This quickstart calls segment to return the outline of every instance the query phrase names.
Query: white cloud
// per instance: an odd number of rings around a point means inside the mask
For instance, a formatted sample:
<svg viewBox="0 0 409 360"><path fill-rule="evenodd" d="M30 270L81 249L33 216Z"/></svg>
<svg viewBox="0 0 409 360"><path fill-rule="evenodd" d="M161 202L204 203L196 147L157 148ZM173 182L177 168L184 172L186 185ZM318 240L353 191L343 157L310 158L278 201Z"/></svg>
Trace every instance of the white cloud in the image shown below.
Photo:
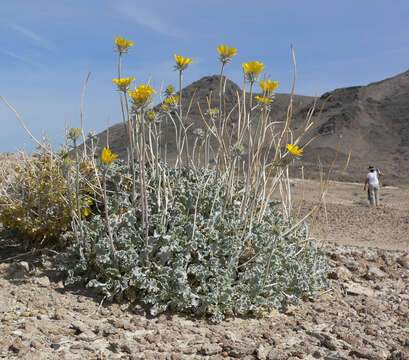
<svg viewBox="0 0 409 360"><path fill-rule="evenodd" d="M0 49L0 53L2 53L8 56L18 60L25 63L36 67L40 67L41 65L37 63L32 61L28 58L23 56L21 56L10 51L2 49Z"/></svg>
<svg viewBox="0 0 409 360"><path fill-rule="evenodd" d="M22 35L30 40L36 45L40 47L45 49L50 50L55 47L50 43L50 42L43 38L38 35L32 31L31 30L19 25L15 24L10 24L9 27L11 28Z"/></svg>
<svg viewBox="0 0 409 360"><path fill-rule="evenodd" d="M144 7L140 2L120 1L122 2L116 2L112 4L113 9L120 14L127 17L140 25L155 31L163 35L178 38L182 38L186 37L186 33L180 28L170 23L168 20L170 16L169 12L164 13L163 10ZM167 15L162 17L161 14Z"/></svg>

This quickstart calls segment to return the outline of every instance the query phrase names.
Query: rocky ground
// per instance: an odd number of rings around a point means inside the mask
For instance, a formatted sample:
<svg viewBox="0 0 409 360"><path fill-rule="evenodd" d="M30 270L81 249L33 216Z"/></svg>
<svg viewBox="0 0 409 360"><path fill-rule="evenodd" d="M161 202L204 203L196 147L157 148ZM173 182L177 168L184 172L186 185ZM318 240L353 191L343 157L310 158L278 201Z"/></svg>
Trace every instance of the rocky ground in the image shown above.
<svg viewBox="0 0 409 360"><path fill-rule="evenodd" d="M339 185L329 192L326 205L320 211L316 221L313 236L324 243L331 271L329 275L332 288L321 293L316 301L308 301L299 307L291 307L285 314L273 311L260 318L231 318L218 325L211 324L203 320L170 313L153 318L143 315L140 311L125 304L101 304L101 298L84 290L64 287L61 275L54 270L53 254L49 252L41 254L22 254L23 250L0 239L0 359L235 359L325 359L330 360L353 359L409 359L409 244L406 194L399 189L387 196L384 189L384 205L377 209L367 208L361 198L363 194L346 185L348 189L343 194ZM315 194L307 190L307 199ZM370 225L374 230L368 231Z"/></svg>
<svg viewBox="0 0 409 360"><path fill-rule="evenodd" d="M332 289L322 293L316 301L310 301L299 307L292 307L285 313L271 312L260 318L232 318L218 325L212 325L202 319L196 319L173 314L168 314L153 318L147 317L125 304L100 304L98 298L79 290L66 289L54 271L49 257L39 255L35 261L3 262L0 266L0 332L0 358L9 359L226 359L232 358L249 359L409 359L409 255L402 252L327 244L326 250L332 270L330 274Z"/></svg>

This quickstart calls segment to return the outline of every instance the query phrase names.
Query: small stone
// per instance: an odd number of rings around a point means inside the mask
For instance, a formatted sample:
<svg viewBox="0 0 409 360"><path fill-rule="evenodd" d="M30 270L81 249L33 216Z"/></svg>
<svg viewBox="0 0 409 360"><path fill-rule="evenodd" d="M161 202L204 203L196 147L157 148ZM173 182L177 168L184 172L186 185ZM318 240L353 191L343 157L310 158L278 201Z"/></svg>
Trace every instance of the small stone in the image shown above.
<svg viewBox="0 0 409 360"><path fill-rule="evenodd" d="M336 274L336 279L341 281L344 282L348 281L351 279L352 275L350 271L346 267L342 266L341 266L337 268L335 272Z"/></svg>
<svg viewBox="0 0 409 360"><path fill-rule="evenodd" d="M24 262L14 263L10 264L7 269L7 274L9 278L20 279L26 278L29 272L29 265L28 263L23 261Z"/></svg>
<svg viewBox="0 0 409 360"><path fill-rule="evenodd" d="M374 290L368 287L366 287L356 283L346 283L345 286L346 289L348 294L353 295L365 295L369 297L374 296Z"/></svg>
<svg viewBox="0 0 409 360"><path fill-rule="evenodd" d="M160 338L160 336L158 336L151 334L149 334L145 336L145 340L149 343L151 344L155 344L159 342Z"/></svg>
<svg viewBox="0 0 409 360"><path fill-rule="evenodd" d="M21 339L18 338L13 341L13 343L9 346L9 350L10 350L15 353L21 355L29 351L29 348L22 343Z"/></svg>
<svg viewBox="0 0 409 360"><path fill-rule="evenodd" d="M369 266L366 276L366 278L370 280L381 279L386 277L386 274L381 270L373 266L371 266L370 268Z"/></svg>
<svg viewBox="0 0 409 360"><path fill-rule="evenodd" d="M42 276L44 277L40 277L35 279L35 283L36 283L41 286L43 287L47 287L50 286L50 281L48 277L46 276Z"/></svg>
<svg viewBox="0 0 409 360"><path fill-rule="evenodd" d="M82 333L88 330L88 328L83 322L79 321L73 321L71 325L72 328L78 332L76 333Z"/></svg>
<svg viewBox="0 0 409 360"><path fill-rule="evenodd" d="M257 359L260 360L266 360L269 353L271 349L270 347L267 347L262 344L257 348L256 355L257 353Z"/></svg>
<svg viewBox="0 0 409 360"><path fill-rule="evenodd" d="M406 255L402 256L396 259L397 263L403 267L407 269L409 269L409 255Z"/></svg>
<svg viewBox="0 0 409 360"><path fill-rule="evenodd" d="M216 344L203 344L199 352L202 354L207 355L214 355L218 354L222 352L222 347Z"/></svg>
<svg viewBox="0 0 409 360"><path fill-rule="evenodd" d="M350 356L355 356L359 358L362 358L370 360L383 360L381 356L374 352L370 350L363 348L358 348L351 350L349 353Z"/></svg>
<svg viewBox="0 0 409 360"><path fill-rule="evenodd" d="M61 345L57 343L52 343L51 346L52 349L57 350L61 347Z"/></svg>
<svg viewBox="0 0 409 360"><path fill-rule="evenodd" d="M30 346L38 350L42 349L42 345L40 341L36 339L33 339L31 342Z"/></svg>

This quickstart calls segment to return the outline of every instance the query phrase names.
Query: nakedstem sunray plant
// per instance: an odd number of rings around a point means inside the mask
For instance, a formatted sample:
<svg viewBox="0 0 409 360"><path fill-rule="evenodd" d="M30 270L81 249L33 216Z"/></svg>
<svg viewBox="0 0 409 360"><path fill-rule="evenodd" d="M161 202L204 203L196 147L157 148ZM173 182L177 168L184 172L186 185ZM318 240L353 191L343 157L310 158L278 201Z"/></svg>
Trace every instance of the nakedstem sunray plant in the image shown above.
<svg viewBox="0 0 409 360"><path fill-rule="evenodd" d="M88 156L97 177L93 204L88 203L89 195L80 191L80 205L90 206L91 213L77 220L84 231L82 236L59 257L61 268L67 271L67 283L79 282L100 289L106 297L145 302L153 316L168 309L208 316L216 322L229 315L254 313L272 307L285 309L290 304L314 297L327 285L325 255L310 238L304 219L295 220L291 208L288 166L299 158L306 147L303 137L313 125L310 116L299 136L290 131L292 109L283 123L272 119L274 103L261 101L252 106L253 95L247 103L245 85L250 82L250 95L253 87L260 77L265 64L256 61L243 64L245 83L233 109L218 107L209 96L207 109L202 114L201 128L188 119L188 110L182 118L182 74L194 60L177 55L175 59L179 77L179 94L169 87L164 91L166 99L154 110L152 98L156 92L149 83L119 92L124 123L128 132L128 162L124 163L106 146L99 155L101 162L94 162L95 150L80 156ZM175 129L176 159L172 164L165 163L166 150L161 147L163 133L156 127L169 120ZM127 53L133 42L123 38L115 38L115 49L119 52L117 81L121 79L121 56ZM262 98L272 99L277 85L268 82L259 83L263 90ZM282 190L283 197L280 205L271 198L276 189ZM237 53L224 45L218 49L219 55ZM191 133L195 136L191 153L188 146ZM178 96L179 109L173 108L175 101L165 101ZM222 85L219 102L225 96Z"/></svg>
<svg viewBox="0 0 409 360"><path fill-rule="evenodd" d="M131 78L123 78L117 79L115 78L111 81L114 83L118 86L118 90L119 90L126 93L128 90L129 92L130 84L135 81L135 78L133 77L129 77Z"/></svg>
<svg viewBox="0 0 409 360"><path fill-rule="evenodd" d="M291 154L295 156L302 156L303 150L304 149L300 149L298 145L288 144L287 143L286 147Z"/></svg>
<svg viewBox="0 0 409 360"><path fill-rule="evenodd" d="M115 253L115 247L112 233L110 224L109 213L108 200L106 186L106 177L110 164L112 164L118 155L113 153L108 147L104 147L101 154L102 170L103 195L104 207L105 219L105 223L111 249L111 255L113 258L113 260L116 264Z"/></svg>

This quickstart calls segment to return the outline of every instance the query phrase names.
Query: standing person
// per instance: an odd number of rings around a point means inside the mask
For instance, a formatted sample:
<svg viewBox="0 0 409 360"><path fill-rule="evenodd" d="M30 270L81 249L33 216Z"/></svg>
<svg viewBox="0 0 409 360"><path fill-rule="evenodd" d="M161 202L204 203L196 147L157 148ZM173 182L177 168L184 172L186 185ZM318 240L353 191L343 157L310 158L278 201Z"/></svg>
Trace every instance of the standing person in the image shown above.
<svg viewBox="0 0 409 360"><path fill-rule="evenodd" d="M368 199L370 203L370 205L375 206L379 206L379 176L384 176L384 173L378 169L377 168L376 170L374 166L369 166L368 171L369 169L369 172L366 176L364 187L364 191L368 190Z"/></svg>

